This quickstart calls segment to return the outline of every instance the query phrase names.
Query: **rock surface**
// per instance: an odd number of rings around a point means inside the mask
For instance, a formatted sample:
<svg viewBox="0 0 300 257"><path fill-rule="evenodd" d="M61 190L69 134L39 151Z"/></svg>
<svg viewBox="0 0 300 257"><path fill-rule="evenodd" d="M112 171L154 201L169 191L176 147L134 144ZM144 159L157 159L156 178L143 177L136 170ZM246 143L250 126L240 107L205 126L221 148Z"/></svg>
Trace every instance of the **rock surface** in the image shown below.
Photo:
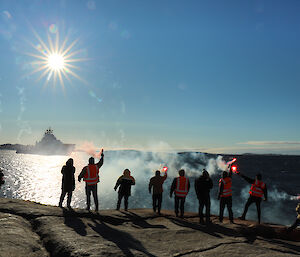
<svg viewBox="0 0 300 257"><path fill-rule="evenodd" d="M158 216L148 209L137 209L126 211L103 210L98 213L77 209L69 210L52 206L47 206L27 201L11 199L0 199L0 250L0 256L231 256L300 256L300 229L288 234L284 226L266 224L258 225L253 222L236 220L234 224L230 224L225 218L224 223L217 222L217 217L212 217L213 223L208 226L198 224L198 216L194 213L187 213L184 219L174 218L172 211L163 211L163 216Z"/></svg>

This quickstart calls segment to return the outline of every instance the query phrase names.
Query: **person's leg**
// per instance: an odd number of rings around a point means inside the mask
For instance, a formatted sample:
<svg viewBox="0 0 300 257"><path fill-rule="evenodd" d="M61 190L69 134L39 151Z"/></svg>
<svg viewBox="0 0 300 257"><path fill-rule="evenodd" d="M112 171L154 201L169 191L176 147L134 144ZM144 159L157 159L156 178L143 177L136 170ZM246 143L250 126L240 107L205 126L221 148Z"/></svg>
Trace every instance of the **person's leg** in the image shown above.
<svg viewBox="0 0 300 257"><path fill-rule="evenodd" d="M199 213L198 211L199 215L199 219L200 223L204 223L203 216L203 214L204 202L202 198L198 199L199 201Z"/></svg>
<svg viewBox="0 0 300 257"><path fill-rule="evenodd" d="M128 209L128 201L129 195L124 195L124 199L125 211L129 210Z"/></svg>
<svg viewBox="0 0 300 257"><path fill-rule="evenodd" d="M241 215L240 219L245 220L247 212L249 207L253 202L253 199L250 195L249 197L244 208L244 210L242 216Z"/></svg>
<svg viewBox="0 0 300 257"><path fill-rule="evenodd" d="M175 196L175 211L176 217L178 217L179 209L179 197Z"/></svg>
<svg viewBox="0 0 300 257"><path fill-rule="evenodd" d="M226 202L227 200L227 206L229 217L230 222L233 223L233 218L232 203L232 197L230 196L231 197L227 197Z"/></svg>
<svg viewBox="0 0 300 257"><path fill-rule="evenodd" d="M210 223L210 208L211 204L210 201L210 197L208 196L205 202L206 210L206 223Z"/></svg>
<svg viewBox="0 0 300 257"><path fill-rule="evenodd" d="M62 207L62 204L66 194L66 192L62 190L59 203L59 207Z"/></svg>
<svg viewBox="0 0 300 257"><path fill-rule="evenodd" d="M97 190L97 184L92 186L92 190L95 206L95 210L98 211L99 209L98 199Z"/></svg>
<svg viewBox="0 0 300 257"><path fill-rule="evenodd" d="M121 201L123 197L123 195L119 193L118 194L118 199L117 206L117 210L119 210L120 209Z"/></svg>
<svg viewBox="0 0 300 257"><path fill-rule="evenodd" d="M219 217L219 221L221 222L223 221L223 217L225 205L225 200L224 202L225 198L223 197L220 198L220 202Z"/></svg>
<svg viewBox="0 0 300 257"><path fill-rule="evenodd" d="M87 204L87 208L85 209L90 210L90 198L91 190L89 185L88 187L87 183L85 188L86 190Z"/></svg>
<svg viewBox="0 0 300 257"><path fill-rule="evenodd" d="M162 193L161 193L157 195L157 202L158 214L160 214L162 202Z"/></svg>
<svg viewBox="0 0 300 257"><path fill-rule="evenodd" d="M67 207L70 208L71 208L71 203L72 195L72 191L70 191L68 192L67 201Z"/></svg>
<svg viewBox="0 0 300 257"><path fill-rule="evenodd" d="M157 199L156 194L153 194L152 197L153 207L153 211L156 212L156 201Z"/></svg>
<svg viewBox="0 0 300 257"><path fill-rule="evenodd" d="M256 200L255 198L256 208L257 208L258 222L260 225L261 219L261 198L259 197L258 196Z"/></svg>
<svg viewBox="0 0 300 257"><path fill-rule="evenodd" d="M184 215L184 211L185 197L180 197L180 209L181 215L179 216L183 217Z"/></svg>

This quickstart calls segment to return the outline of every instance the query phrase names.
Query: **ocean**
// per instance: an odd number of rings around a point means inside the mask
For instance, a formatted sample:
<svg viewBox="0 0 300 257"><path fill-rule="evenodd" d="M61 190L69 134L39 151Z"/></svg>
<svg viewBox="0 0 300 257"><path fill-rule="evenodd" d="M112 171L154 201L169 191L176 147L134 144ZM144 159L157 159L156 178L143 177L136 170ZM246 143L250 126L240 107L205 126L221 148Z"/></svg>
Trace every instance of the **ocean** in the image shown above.
<svg viewBox="0 0 300 257"><path fill-rule="evenodd" d="M191 153L186 156L175 153L158 153L134 151L106 151L104 159L104 164L100 170L100 182L98 186L98 194L100 209L116 209L117 193L113 189L118 178L125 168L130 168L132 176L136 178L136 185L132 187L132 195L129 199L129 208L152 208L152 198L148 191L148 184L150 179L154 174L156 170L168 166L168 178L164 184L164 191L162 209L174 210L174 199L169 197L170 186L174 177L178 175L178 170L184 168L191 183L191 189L187 197L185 207L186 211L198 212L198 203L194 189L194 179L200 175L203 168L208 170L213 180L214 186L211 192L211 214L219 214L219 201L217 200L218 182L225 162L222 156L209 156L199 153ZM22 199L57 206L61 191L61 168L69 158L74 158L76 185L71 204L73 208L86 208L85 183L77 181L77 177L88 161L89 155L83 152L75 152L69 156L49 156L25 154L17 154L13 151L0 150L0 166L4 171L5 183L0 190L0 197ZM300 171L293 170L275 171L269 174L265 172L262 179L267 183L269 191L268 201L262 203L262 222L274 223L287 225L292 223L296 217L295 208L298 201L295 189L300 179ZM233 211L235 219L240 216L249 195L250 184L237 175L233 175ZM247 219L257 220L255 203L248 210ZM225 216L229 215L225 209ZM281 179L284 174L284 181Z"/></svg>

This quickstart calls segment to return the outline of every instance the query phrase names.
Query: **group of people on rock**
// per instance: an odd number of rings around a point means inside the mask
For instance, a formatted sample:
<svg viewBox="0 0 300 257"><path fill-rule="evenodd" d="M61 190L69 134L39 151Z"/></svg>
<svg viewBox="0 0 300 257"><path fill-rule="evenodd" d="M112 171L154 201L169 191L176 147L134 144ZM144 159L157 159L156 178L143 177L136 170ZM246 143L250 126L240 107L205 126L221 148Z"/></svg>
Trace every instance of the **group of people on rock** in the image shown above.
<svg viewBox="0 0 300 257"><path fill-rule="evenodd" d="M78 177L79 183L83 179L86 184L85 188L86 196L87 210L90 210L91 202L91 194L93 195L96 212L99 208L97 190L97 184L99 181L99 170L103 164L104 160L104 154L102 148L100 161L96 163L93 157L89 157L89 164L83 168ZM201 176L195 179L194 187L199 203L199 213L200 223L204 223L203 209L206 208L205 219L205 223L211 223L210 216L210 191L213 186L213 182L208 172L203 168ZM236 172L243 178L252 185L249 192L249 198L245 206L243 215L238 219L245 220L248 209L252 202L256 204L258 219L259 224L261 220L261 210L260 205L263 197L267 201L267 189L266 185L262 180L261 174L257 174L254 180L238 172ZM223 215L225 207L227 207L230 222L233 223L232 200L232 170L230 164L227 171L223 171L222 176L219 181L219 186L218 199L220 202L219 221L223 223ZM185 175L185 171L181 169L178 177L174 178L170 190L170 198L174 194L175 215L182 218L184 215L184 208L186 197L190 190L190 179ZM62 168L62 190L59 203L60 208L67 193L67 207L71 209L71 203L72 193L75 188L75 168L73 165L73 159L70 158ZM118 199L116 209L120 209L122 199L124 199L125 212L128 210L128 199L131 194L131 186L135 184L135 180L131 175L129 169L125 169L122 176L119 177L114 188L115 192L119 187L118 194ZM159 170L157 170L154 177L151 178L148 186L149 194L152 190L153 210L160 215L161 211L163 188L163 184L167 178L167 171L162 177Z"/></svg>

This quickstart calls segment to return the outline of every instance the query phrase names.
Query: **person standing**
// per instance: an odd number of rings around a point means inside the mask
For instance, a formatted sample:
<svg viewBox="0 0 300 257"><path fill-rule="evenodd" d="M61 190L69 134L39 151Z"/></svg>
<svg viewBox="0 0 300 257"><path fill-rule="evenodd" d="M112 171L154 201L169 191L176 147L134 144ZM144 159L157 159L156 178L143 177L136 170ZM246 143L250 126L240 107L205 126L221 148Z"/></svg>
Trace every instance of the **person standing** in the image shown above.
<svg viewBox="0 0 300 257"><path fill-rule="evenodd" d="M163 184L167 177L167 172L165 172L164 176L160 176L160 172L161 171L157 170L154 177L151 178L149 184L149 192L151 195L151 189L153 188L152 194L153 206L153 211L156 212L156 208L158 211L159 216L161 214L160 209L161 211L162 198L163 188Z"/></svg>
<svg viewBox="0 0 300 257"><path fill-rule="evenodd" d="M170 196L172 199L172 195L174 191L175 193L175 211L176 217L178 217L179 211L179 204L180 206L180 217L183 218L184 216L184 208L185 200L190 188L190 184L189 179L185 176L185 172L182 168L180 171L179 169L179 177L174 178L173 182L172 183L170 192Z"/></svg>
<svg viewBox="0 0 300 257"><path fill-rule="evenodd" d="M71 205L72 193L75 189L75 175L74 177L75 172L75 168L73 165L73 160L71 157L62 168L61 172L63 176L62 177L62 186L61 188L62 190L59 203L59 207L62 207L62 203L63 203L66 193L67 195L67 206L70 210L71 209Z"/></svg>
<svg viewBox="0 0 300 257"><path fill-rule="evenodd" d="M256 204L258 218L258 222L260 225L261 219L261 204L262 198L264 195L264 200L267 201L267 189L266 185L262 180L262 176L260 173L256 175L255 179L252 179L240 173L238 173L241 177L245 179L247 182L251 184L251 187L249 193L250 194L245 206L242 216L238 219L245 220L248 209L251 204L254 203Z"/></svg>
<svg viewBox="0 0 300 257"><path fill-rule="evenodd" d="M213 185L212 179L210 177L208 172L204 169L203 170L202 175L198 178L195 181L195 190L199 203L199 213L200 223L202 224L204 223L203 216L203 209L205 205L206 211L206 222L207 224L211 222L210 219L210 208L211 204L210 199L210 190L212 189Z"/></svg>
<svg viewBox="0 0 300 257"><path fill-rule="evenodd" d="M222 177L219 181L219 187L218 200L220 200L220 204L219 219L220 222L223 222L223 217L225 206L227 206L227 208L229 216L230 223L233 223L232 201L232 171L229 167L229 172L223 171Z"/></svg>
<svg viewBox="0 0 300 257"><path fill-rule="evenodd" d="M78 177L78 181L80 182L82 178L86 183L85 189L86 193L87 201L87 210L90 210L90 196L92 192L95 204L95 210L98 211L99 209L98 199L97 190L97 184L99 181L99 169L102 167L104 160L103 148L101 151L101 157L98 163L95 164L95 159L92 157L89 158L89 162L88 166L85 166L82 170Z"/></svg>
<svg viewBox="0 0 300 257"><path fill-rule="evenodd" d="M128 199L131 194L131 186L134 185L135 185L135 179L130 175L130 171L129 169L125 169L123 172L123 175L119 177L114 188L115 192L119 186L118 195L117 210L121 209L120 208L121 203L123 196L124 198L125 211L129 210L128 209Z"/></svg>

